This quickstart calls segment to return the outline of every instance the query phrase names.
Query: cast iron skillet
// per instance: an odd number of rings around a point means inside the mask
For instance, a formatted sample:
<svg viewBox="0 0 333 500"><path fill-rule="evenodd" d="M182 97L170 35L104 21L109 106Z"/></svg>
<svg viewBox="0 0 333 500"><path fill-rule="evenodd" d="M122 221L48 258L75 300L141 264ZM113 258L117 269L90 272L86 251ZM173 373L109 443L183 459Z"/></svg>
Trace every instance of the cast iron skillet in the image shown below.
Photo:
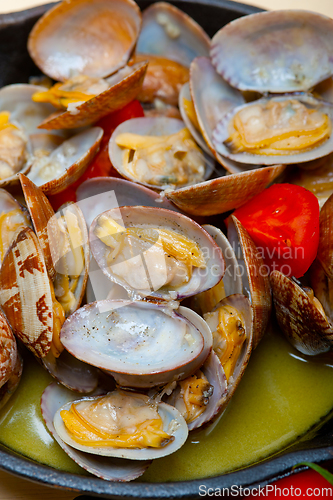
<svg viewBox="0 0 333 500"><path fill-rule="evenodd" d="M291 447L257 464L229 474L198 480L164 483L119 483L109 482L93 477L89 477L66 473L37 463L18 454L0 445L0 468L25 478L52 486L74 490L80 493L97 495L106 498L125 499L190 499L199 498L199 485L205 485L206 491L210 488L215 489L229 488L234 485L249 487L263 486L274 479L280 478L290 473L290 469L293 465L305 461L319 462L333 458L333 418L322 426L319 431L313 430ZM22 12L0 16L0 87L13 83L27 82L30 76L40 73L28 55L26 44L29 32L36 21L51 5L50 4ZM225 0L179 0L172 3L189 14L200 23L211 37L225 24L234 19L243 15L259 12L258 8ZM143 8L154 2L143 0L138 0L139 6Z"/></svg>

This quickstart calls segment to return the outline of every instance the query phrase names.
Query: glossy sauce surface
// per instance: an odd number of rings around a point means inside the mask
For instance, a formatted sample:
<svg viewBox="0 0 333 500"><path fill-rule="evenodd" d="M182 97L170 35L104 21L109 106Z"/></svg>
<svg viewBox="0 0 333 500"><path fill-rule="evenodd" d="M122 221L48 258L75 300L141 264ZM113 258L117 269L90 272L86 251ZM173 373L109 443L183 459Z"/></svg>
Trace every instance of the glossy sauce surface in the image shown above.
<svg viewBox="0 0 333 500"><path fill-rule="evenodd" d="M192 479L215 475L238 468L257 461L286 447L332 410L333 406L333 358L326 357L324 362L304 357L292 349L280 335L268 333L254 353L238 389L225 414L213 428L191 434L186 444L182 449L168 457L156 460L140 480L145 481L164 481ZM41 393L51 379L30 357L25 364L24 374L18 390L11 400L0 413L0 441L9 447L39 462L67 471L85 473L67 457L49 435L42 420L39 407Z"/></svg>

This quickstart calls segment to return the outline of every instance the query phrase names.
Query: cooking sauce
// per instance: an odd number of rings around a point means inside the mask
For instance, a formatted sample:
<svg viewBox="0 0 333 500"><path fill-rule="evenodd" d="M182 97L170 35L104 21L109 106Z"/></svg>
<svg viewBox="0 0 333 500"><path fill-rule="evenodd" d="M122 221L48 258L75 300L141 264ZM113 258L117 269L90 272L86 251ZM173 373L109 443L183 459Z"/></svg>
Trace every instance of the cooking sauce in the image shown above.
<svg viewBox="0 0 333 500"><path fill-rule="evenodd" d="M264 458L288 446L331 411L333 407L333 357L325 356L324 361L303 356L295 350L278 333L267 333L261 343L253 354L244 376L227 410L217 424L212 428L191 434L186 444L176 453L164 458L156 460L142 477L141 481L173 481L207 477L240 468ZM9 447L37 461L63 470L85 474L58 446L49 435L42 420L39 404L42 391L52 379L29 357L26 361L22 380L16 393L0 413L0 441Z"/></svg>

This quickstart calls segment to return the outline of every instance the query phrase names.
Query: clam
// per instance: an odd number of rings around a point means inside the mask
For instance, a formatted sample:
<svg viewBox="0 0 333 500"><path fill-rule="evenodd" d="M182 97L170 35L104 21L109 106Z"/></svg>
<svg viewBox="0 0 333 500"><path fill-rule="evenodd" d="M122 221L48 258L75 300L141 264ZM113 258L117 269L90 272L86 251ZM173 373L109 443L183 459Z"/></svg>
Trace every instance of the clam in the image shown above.
<svg viewBox="0 0 333 500"><path fill-rule="evenodd" d="M60 192L78 179L84 172L90 162L97 152L103 135L103 130L99 127L93 127L77 134L64 142L57 148L50 153L35 159L32 163L31 169L28 174L28 177L47 194L55 194Z"/></svg>
<svg viewBox="0 0 333 500"><path fill-rule="evenodd" d="M223 401L227 392L227 384L225 375L221 364L216 354L212 351L206 361L198 371L189 377L182 381L178 382L176 387L170 396L166 398L166 402L176 407L184 417L190 431L212 422L218 415Z"/></svg>
<svg viewBox="0 0 333 500"><path fill-rule="evenodd" d="M119 70L116 74L104 80L93 79L79 75L67 81L63 84L57 84L51 89L46 92L38 92L32 97L36 101L41 101L45 100L47 102L60 101L61 109L66 111L53 113L45 119L39 124L39 128L51 130L58 129L71 129L90 125L96 122L101 118L117 110L122 108L136 97L141 88L142 84L147 68L147 61L143 61L130 67L128 66Z"/></svg>
<svg viewBox="0 0 333 500"><path fill-rule="evenodd" d="M327 155L333 151L333 138L331 134L333 113L332 105L319 101L308 95L295 95L266 98L235 108L218 123L213 133L213 143L216 150L219 154L239 163L272 165L278 163L298 163L307 162ZM252 123L258 124L255 128Z"/></svg>
<svg viewBox="0 0 333 500"><path fill-rule="evenodd" d="M0 255L0 263L1 263L6 252L17 235L23 228L31 226L30 220L26 211L9 192L3 189L0 189L0 232L1 236Z"/></svg>
<svg viewBox="0 0 333 500"><path fill-rule="evenodd" d="M163 117L149 118L145 117L128 120L119 125L112 134L109 145L109 154L111 162L123 177L155 189L165 189L169 187L178 187L199 182L210 176L213 168L213 163L209 157L205 157L193 140L189 132L182 121L175 119Z"/></svg>
<svg viewBox="0 0 333 500"><path fill-rule="evenodd" d="M191 215L212 215L224 213L239 207L251 198L260 192L278 177L285 169L285 165L276 165L274 166L229 175L208 180L195 185L183 187L176 190L166 190L166 197L175 204L178 208Z"/></svg>
<svg viewBox="0 0 333 500"><path fill-rule="evenodd" d="M255 342L253 326L253 314L254 310L249 301L244 295L238 294L234 294L225 298L216 305L211 312L205 314L204 317L212 332L213 338L213 350L218 357L222 365L227 381L227 390L219 404L218 411L219 415L226 407L234 393L243 375L248 363Z"/></svg>
<svg viewBox="0 0 333 500"><path fill-rule="evenodd" d="M143 11L142 27L135 52L143 54L151 54L160 55L178 62L183 65L188 66L195 57L201 55L208 55L210 40L208 36L200 26L189 16L172 5L165 2L156 2Z"/></svg>
<svg viewBox="0 0 333 500"><path fill-rule="evenodd" d="M136 478L143 474L151 462L149 461L137 461L108 457L107 458L79 451L68 445L59 437L54 427L53 422L54 417L58 409L67 403L77 400L78 395L55 383L51 383L45 390L42 396L41 403L41 409L44 420L48 429L54 438L64 451L80 466L89 472L105 480L120 481L128 481Z"/></svg>
<svg viewBox="0 0 333 500"><path fill-rule="evenodd" d="M271 289L269 278L269 269L264 263L260 250L256 246L244 227L234 216L231 216L228 225L228 238L235 252L241 272L243 284L243 290L250 301L253 312L253 349L257 346L265 332L270 318L272 307Z"/></svg>
<svg viewBox="0 0 333 500"><path fill-rule="evenodd" d="M212 338L210 330L199 316L195 317L196 324L192 322L194 313L190 310L190 320L187 319L187 309L182 309L181 314L172 308L179 305L153 302L114 300L105 300L85 305L65 320L61 333L61 342L69 352L79 359L104 370L113 375L117 383L122 386L138 388L147 388L168 383L187 376L194 372L203 364L211 349Z"/></svg>
<svg viewBox="0 0 333 500"><path fill-rule="evenodd" d="M179 93L183 84L189 80L189 69L178 62L157 55L149 54L135 54L133 61L137 63L147 61L148 65L147 71L145 75L142 87L137 96L138 100L143 103L153 103L157 100L172 106L177 106Z"/></svg>
<svg viewBox="0 0 333 500"><path fill-rule="evenodd" d="M103 78L112 74L125 65L134 47L141 25L141 14L139 8L133 0L99 0L92 2L85 0L69 0L53 7L44 14L37 22L29 35L28 44L29 53L36 64L45 74L58 81L64 81L78 74L99 78Z"/></svg>
<svg viewBox="0 0 333 500"><path fill-rule="evenodd" d="M123 286L132 297L139 297L149 296L171 300L180 299L211 288L220 281L224 272L224 263L221 250L209 235L200 226L190 219L176 212L152 207L123 207L105 212L97 217L91 225L89 238L92 253L104 273L113 281Z"/></svg>
<svg viewBox="0 0 333 500"><path fill-rule="evenodd" d="M317 257L325 271L327 276L331 281L333 278L333 255L332 246L331 239L332 241L333 221L333 196L331 195L327 200L323 206L320 212L319 242Z"/></svg>
<svg viewBox="0 0 333 500"><path fill-rule="evenodd" d="M329 351L333 345L333 326L330 320L326 316L324 311L319 301L315 298L311 289L304 288L297 282L285 276L280 271L272 271L270 277L277 320L283 332L293 346L298 350L304 354L313 355Z"/></svg>
<svg viewBox="0 0 333 500"><path fill-rule="evenodd" d="M201 315L211 311L221 300L230 295L237 294L241 294L243 289L242 280L242 271L238 264L234 250L229 241L219 228L206 224L202 227L209 233L216 243L221 248L225 264L225 272L221 281L209 290L199 293L192 297L190 303L192 308Z"/></svg>
<svg viewBox="0 0 333 500"><path fill-rule="evenodd" d="M42 252L39 245L38 240L31 228L25 228L18 235L5 255L0 272L0 302L15 335L28 345L29 349L37 356L42 357L46 355L51 348L53 333L53 304L51 290Z"/></svg>
<svg viewBox="0 0 333 500"><path fill-rule="evenodd" d="M164 403L153 403L148 396L139 393L116 390L104 396L76 401L64 405L56 412L53 423L56 431L60 438L72 447L89 453L113 457L125 458L133 460L146 460L162 457L174 452L184 444L188 434L186 423L178 411L173 407Z"/></svg>
<svg viewBox="0 0 333 500"><path fill-rule="evenodd" d="M252 90L260 92L283 93L309 90L318 83L332 75L333 71L333 64L330 56L333 39L333 23L331 19L322 15L311 12L294 10L258 13L238 19L228 24L215 34L212 40L211 51L212 62L219 74L234 87L241 90Z"/></svg>

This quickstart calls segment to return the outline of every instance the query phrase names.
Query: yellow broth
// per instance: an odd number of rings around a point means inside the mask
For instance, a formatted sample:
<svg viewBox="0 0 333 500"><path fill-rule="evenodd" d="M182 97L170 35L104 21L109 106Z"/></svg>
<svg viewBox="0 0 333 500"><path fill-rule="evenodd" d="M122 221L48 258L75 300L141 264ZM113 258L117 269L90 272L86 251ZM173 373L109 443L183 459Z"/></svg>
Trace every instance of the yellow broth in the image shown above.
<svg viewBox="0 0 333 500"><path fill-rule="evenodd" d="M330 412L333 407L333 366L315 359L305 358L296 351L279 334L267 333L254 353L238 389L226 412L213 428L192 433L187 442L179 451L168 457L156 460L142 477L140 481L173 481L207 477L243 467L270 455L288 446ZM52 380L30 356L26 360L23 377L17 392L0 413L0 441L7 446L39 462L66 471L84 473L60 448L53 440L46 429L40 413L40 398L44 389Z"/></svg>

